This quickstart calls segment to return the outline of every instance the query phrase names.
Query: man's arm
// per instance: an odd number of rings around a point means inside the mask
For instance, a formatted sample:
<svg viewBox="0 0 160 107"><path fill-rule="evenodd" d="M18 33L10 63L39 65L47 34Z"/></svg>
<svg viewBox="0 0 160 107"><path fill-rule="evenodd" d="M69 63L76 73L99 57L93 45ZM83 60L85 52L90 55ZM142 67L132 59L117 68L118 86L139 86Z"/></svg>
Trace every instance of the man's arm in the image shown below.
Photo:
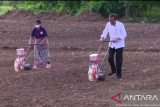
<svg viewBox="0 0 160 107"><path fill-rule="evenodd" d="M101 36L101 38L106 38L109 31L108 28L108 22L104 30L103 31L103 32Z"/></svg>
<svg viewBox="0 0 160 107"><path fill-rule="evenodd" d="M121 30L121 34L119 38L121 39L125 39L127 35L124 25L122 23Z"/></svg>
<svg viewBox="0 0 160 107"><path fill-rule="evenodd" d="M127 34L126 35L126 31L124 25L122 23L121 27L121 31L120 29L121 35L119 37L114 40L113 41L113 42L117 42L118 40L125 39Z"/></svg>

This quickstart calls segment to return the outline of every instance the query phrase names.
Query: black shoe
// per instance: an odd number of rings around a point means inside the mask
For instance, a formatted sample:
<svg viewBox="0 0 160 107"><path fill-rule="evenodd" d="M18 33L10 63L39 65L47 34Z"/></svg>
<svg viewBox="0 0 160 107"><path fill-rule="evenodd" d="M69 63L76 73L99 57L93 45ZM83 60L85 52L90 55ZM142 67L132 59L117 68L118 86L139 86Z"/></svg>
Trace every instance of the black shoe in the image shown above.
<svg viewBox="0 0 160 107"><path fill-rule="evenodd" d="M108 76L112 76L116 74L116 72L112 72L108 74Z"/></svg>
<svg viewBox="0 0 160 107"><path fill-rule="evenodd" d="M117 74L117 79L122 80L122 77L118 75Z"/></svg>

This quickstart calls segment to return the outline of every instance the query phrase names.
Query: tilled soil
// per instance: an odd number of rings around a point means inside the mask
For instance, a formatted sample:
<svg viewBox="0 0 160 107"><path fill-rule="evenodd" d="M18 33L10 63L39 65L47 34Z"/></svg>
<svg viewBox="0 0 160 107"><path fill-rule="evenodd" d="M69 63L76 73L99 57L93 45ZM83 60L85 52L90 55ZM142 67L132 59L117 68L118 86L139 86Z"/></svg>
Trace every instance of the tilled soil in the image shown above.
<svg viewBox="0 0 160 107"><path fill-rule="evenodd" d="M48 35L50 46L50 53L52 57L53 64L51 69L47 69L43 68L38 70L33 70L21 72L15 72L13 67L16 56L16 48L23 48L27 49L28 45L28 40L30 36L31 32L34 27L35 20L0 20L0 47L0 69L1 67L0 76L0 107L108 107L110 98L109 97L109 90L152 90L160 89L159 83L160 81L159 73L160 67L160 63L159 59L160 55L159 51L160 51L159 33L160 25L158 24L138 24L124 23L127 31L127 37L125 41L126 45L124 52L124 56L123 67L126 69L122 71L123 77L123 81L118 81L115 76L111 78L106 76L106 81L90 82L88 79L88 70L90 63L89 59L89 55L93 53L97 53L98 49L100 45L99 39L102 32L107 22L68 22L62 23L51 20L42 20L42 26L46 28ZM102 68L103 73L106 75L110 72L110 67L106 58L106 60ZM101 57L103 57L108 47L108 43L106 43L101 52ZM33 64L33 56L29 59L28 63ZM28 54L34 50L31 48Z"/></svg>

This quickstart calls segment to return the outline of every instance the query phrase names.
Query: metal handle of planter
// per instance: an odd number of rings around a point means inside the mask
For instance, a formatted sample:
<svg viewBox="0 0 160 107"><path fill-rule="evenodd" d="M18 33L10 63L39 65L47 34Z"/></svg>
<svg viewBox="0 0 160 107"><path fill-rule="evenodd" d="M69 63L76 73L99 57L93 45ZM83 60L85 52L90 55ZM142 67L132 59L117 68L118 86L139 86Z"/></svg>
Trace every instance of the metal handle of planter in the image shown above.
<svg viewBox="0 0 160 107"><path fill-rule="evenodd" d="M105 40L105 41L102 42L111 42L113 41L109 41Z"/></svg>
<svg viewBox="0 0 160 107"><path fill-rule="evenodd" d="M26 54L31 47L30 45L25 52L24 55ZM28 44L31 45L39 45L37 44Z"/></svg>
<svg viewBox="0 0 160 107"><path fill-rule="evenodd" d="M110 46L111 46L113 41L107 41L112 43L110 45L108 48L108 50L107 50L105 55L99 68L100 70L106 57L109 51Z"/></svg>
<svg viewBox="0 0 160 107"><path fill-rule="evenodd" d="M31 45L40 45L38 44L28 44Z"/></svg>
<svg viewBox="0 0 160 107"><path fill-rule="evenodd" d="M34 52L38 47L37 46L34 50L33 52L32 50L32 52L27 58L24 62L25 65L25 63ZM26 51L24 55L26 54L31 47L30 45L29 47ZM38 44L28 44L31 45L40 45Z"/></svg>
<svg viewBox="0 0 160 107"><path fill-rule="evenodd" d="M101 45L98 51L98 55L99 54L104 42L111 42L113 41L109 41L105 40L106 41L102 41Z"/></svg>

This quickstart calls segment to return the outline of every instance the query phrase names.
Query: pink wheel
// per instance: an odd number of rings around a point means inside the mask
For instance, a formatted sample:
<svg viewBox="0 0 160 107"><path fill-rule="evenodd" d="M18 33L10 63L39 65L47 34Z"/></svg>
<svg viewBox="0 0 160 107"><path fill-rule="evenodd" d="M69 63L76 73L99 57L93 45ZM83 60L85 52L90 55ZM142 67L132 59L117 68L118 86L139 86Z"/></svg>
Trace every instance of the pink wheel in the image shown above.
<svg viewBox="0 0 160 107"><path fill-rule="evenodd" d="M98 80L99 79L95 76L99 74L97 73L97 69L96 65L93 69L92 73L93 77L94 80Z"/></svg>
<svg viewBox="0 0 160 107"><path fill-rule="evenodd" d="M22 61L20 59L18 62L18 69L21 71L23 71Z"/></svg>

